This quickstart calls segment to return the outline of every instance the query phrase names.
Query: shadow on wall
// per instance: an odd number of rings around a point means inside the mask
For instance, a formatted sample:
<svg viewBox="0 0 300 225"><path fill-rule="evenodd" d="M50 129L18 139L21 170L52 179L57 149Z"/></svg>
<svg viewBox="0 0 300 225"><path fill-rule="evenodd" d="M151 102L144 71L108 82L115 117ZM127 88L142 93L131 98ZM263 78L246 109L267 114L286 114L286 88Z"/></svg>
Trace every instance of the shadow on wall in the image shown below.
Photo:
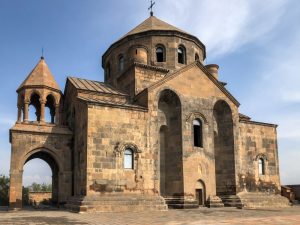
<svg viewBox="0 0 300 225"><path fill-rule="evenodd" d="M280 192L278 188L275 183L263 181L260 178L257 182L254 174L247 173L246 175L240 174L238 175L239 179L239 183L240 191L242 191L246 188L247 191L252 192L262 192L269 193L280 194Z"/></svg>

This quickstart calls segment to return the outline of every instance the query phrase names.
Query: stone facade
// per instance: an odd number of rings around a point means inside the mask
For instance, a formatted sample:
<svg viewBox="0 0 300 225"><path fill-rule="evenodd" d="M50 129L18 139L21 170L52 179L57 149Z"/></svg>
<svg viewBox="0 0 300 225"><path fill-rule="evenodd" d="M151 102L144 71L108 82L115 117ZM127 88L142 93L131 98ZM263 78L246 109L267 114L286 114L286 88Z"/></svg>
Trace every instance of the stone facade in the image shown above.
<svg viewBox="0 0 300 225"><path fill-rule="evenodd" d="M234 206L241 206L243 200L240 193L251 192L270 193L274 195L280 192L280 185L276 125L256 122L239 113L239 103L225 88L226 84L218 80L218 66L213 64L204 66L204 60L206 56L205 46L195 37L152 16L109 47L102 59L102 65L105 72L105 83L70 77L67 80L64 94L61 93L43 58L18 90L18 121L11 131L12 152L10 201L12 207L20 207L23 164L33 158L40 158L49 163L53 172L53 199L73 210L86 211L165 210L167 204L171 207L179 208L204 206L217 207L228 205L227 199L242 199ZM28 122L28 105L34 105L36 109L37 122ZM50 125L44 121L44 107L49 107L53 118ZM285 201L281 199L277 205L285 205ZM46 79L36 79L37 74ZM53 96L53 102L48 96Z"/></svg>
<svg viewBox="0 0 300 225"><path fill-rule="evenodd" d="M29 205L35 206L39 206L41 204L50 204L52 196L52 192L29 192Z"/></svg>

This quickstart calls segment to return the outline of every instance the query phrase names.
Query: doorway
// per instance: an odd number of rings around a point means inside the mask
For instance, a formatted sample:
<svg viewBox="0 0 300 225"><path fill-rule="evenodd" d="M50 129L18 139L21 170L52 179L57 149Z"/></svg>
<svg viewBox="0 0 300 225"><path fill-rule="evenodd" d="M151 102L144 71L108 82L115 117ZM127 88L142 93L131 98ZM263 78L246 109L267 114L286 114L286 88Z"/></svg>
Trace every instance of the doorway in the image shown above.
<svg viewBox="0 0 300 225"><path fill-rule="evenodd" d="M195 187L195 200L199 206L199 207L201 206L205 206L206 200L205 184L204 183L202 180L198 180Z"/></svg>
<svg viewBox="0 0 300 225"><path fill-rule="evenodd" d="M204 202L203 199L203 190L201 189L196 189L196 199L198 203L199 206L203 206L204 205L203 202Z"/></svg>

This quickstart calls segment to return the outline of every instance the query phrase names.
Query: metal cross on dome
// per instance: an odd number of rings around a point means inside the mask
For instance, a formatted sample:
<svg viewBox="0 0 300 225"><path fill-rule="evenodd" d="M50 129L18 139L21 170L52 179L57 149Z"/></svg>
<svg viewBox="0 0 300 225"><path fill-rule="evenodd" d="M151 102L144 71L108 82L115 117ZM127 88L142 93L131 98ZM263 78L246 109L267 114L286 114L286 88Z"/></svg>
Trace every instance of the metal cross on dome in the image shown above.
<svg viewBox="0 0 300 225"><path fill-rule="evenodd" d="M151 0L151 4L149 8L147 9L150 10L150 16L153 16L153 7L155 4L156 3Z"/></svg>

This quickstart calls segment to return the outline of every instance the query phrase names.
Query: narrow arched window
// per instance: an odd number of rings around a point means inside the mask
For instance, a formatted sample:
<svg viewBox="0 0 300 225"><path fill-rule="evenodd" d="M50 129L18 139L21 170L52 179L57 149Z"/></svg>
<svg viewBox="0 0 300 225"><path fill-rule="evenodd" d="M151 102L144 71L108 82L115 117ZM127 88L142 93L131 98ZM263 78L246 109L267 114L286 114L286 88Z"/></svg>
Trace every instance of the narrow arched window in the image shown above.
<svg viewBox="0 0 300 225"><path fill-rule="evenodd" d="M119 71L123 71L124 67L124 57L122 54L119 58Z"/></svg>
<svg viewBox="0 0 300 225"><path fill-rule="evenodd" d="M264 159L260 158L258 161L258 163L259 175L265 175L265 164Z"/></svg>
<svg viewBox="0 0 300 225"><path fill-rule="evenodd" d="M195 55L195 61L199 61L199 56L197 52Z"/></svg>
<svg viewBox="0 0 300 225"><path fill-rule="evenodd" d="M184 47L180 46L178 49L178 63L183 64L185 64L186 57L185 56L185 51Z"/></svg>
<svg viewBox="0 0 300 225"><path fill-rule="evenodd" d="M106 65L105 72L105 76L107 80L108 78L109 80L111 71L110 64L111 63L107 63Z"/></svg>
<svg viewBox="0 0 300 225"><path fill-rule="evenodd" d="M133 151L130 149L126 149L124 152L124 169L133 169L134 167L133 162L134 162L133 158L134 159Z"/></svg>
<svg viewBox="0 0 300 225"><path fill-rule="evenodd" d="M193 128L194 142L194 146L197 147L203 147L202 129L202 124L200 120L199 119L195 119L194 121L193 119Z"/></svg>
<svg viewBox="0 0 300 225"><path fill-rule="evenodd" d="M160 46L156 48L156 56L157 62L163 62L165 61L165 57L164 48Z"/></svg>

